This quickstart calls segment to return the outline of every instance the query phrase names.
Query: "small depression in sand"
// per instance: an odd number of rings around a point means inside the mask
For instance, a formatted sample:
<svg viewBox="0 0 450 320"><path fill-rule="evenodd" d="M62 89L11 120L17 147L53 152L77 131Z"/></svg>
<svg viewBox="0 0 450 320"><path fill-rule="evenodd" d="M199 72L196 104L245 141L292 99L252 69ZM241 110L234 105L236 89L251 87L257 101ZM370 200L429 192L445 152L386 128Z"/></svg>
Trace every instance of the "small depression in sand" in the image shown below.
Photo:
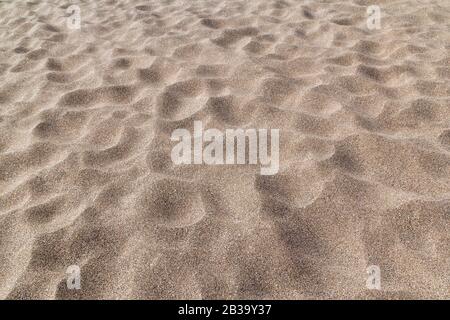
<svg viewBox="0 0 450 320"><path fill-rule="evenodd" d="M197 186L191 182L172 179L162 179L150 185L141 193L137 202L137 210L143 214L143 219L161 226L171 228L178 228L187 227L195 224L205 216L201 195Z"/></svg>

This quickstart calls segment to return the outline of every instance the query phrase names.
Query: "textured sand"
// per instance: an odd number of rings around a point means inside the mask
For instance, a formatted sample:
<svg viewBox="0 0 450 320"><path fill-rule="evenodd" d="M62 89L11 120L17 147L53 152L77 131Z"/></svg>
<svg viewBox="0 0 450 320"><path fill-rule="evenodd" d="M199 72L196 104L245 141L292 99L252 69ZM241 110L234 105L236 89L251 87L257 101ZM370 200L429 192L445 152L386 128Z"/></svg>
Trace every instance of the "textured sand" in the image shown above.
<svg viewBox="0 0 450 320"><path fill-rule="evenodd" d="M133 1L129 0L67 1L4 1L0 1L0 299L142 298L147 299L184 298L272 298L276 299L379 298L450 298L450 0L397 1L391 0L304 1L284 0L201 0ZM280 173L262 177L255 166L173 166L170 157L170 135L175 128L191 128L195 119L212 128L280 128ZM381 30L366 29L366 8L373 3L382 7ZM66 9L71 3L81 6L81 31L66 28ZM82 290L66 289L66 268L71 265L81 266ZM380 265L382 291L366 289L366 269L370 265Z"/></svg>

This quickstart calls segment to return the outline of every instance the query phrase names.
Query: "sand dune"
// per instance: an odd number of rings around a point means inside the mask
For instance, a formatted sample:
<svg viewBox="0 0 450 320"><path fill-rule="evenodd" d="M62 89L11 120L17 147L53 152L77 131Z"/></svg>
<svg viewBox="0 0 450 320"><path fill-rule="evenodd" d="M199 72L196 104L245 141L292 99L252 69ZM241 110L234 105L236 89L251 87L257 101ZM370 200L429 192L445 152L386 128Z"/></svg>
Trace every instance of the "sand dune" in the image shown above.
<svg viewBox="0 0 450 320"><path fill-rule="evenodd" d="M450 299L450 2L435 0L228 0L186 0L138 1L128 0L68 1L64 0L26 1L0 1L0 299L253 299ZM206 128L276 128L280 130L280 169L277 175L263 177L253 165L174 165L171 159L171 133L178 128L192 129L194 121L202 121ZM366 268L372 264L381 267L381 290L366 289ZM381 29L369 30L366 24L368 5L379 5L382 11ZM81 290L67 289L67 268L73 264L81 267ZM81 30L67 28L68 6L75 4L81 8Z"/></svg>

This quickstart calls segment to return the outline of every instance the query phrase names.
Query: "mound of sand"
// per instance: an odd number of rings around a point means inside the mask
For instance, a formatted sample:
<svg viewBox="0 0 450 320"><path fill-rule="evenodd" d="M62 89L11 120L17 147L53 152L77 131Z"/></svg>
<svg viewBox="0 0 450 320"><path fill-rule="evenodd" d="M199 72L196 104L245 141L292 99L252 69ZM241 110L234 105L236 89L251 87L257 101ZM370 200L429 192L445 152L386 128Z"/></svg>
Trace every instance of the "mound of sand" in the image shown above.
<svg viewBox="0 0 450 320"><path fill-rule="evenodd" d="M0 1L0 299L202 298L261 298L284 299L342 298L450 298L450 2L435 0L320 0L201 0L167 0L159 1L109 0L87 1ZM172 131L178 128L191 128L195 121L202 121L206 128L280 128L280 172L274 176L261 176L253 166L173 165L170 156ZM380 5L382 17L380 30L368 30L366 23L368 5ZM381 271L381 290L366 289L367 266L378 265ZM68 290L66 269L73 264L81 267L81 290ZM66 8L75 3L81 8L81 30L68 29Z"/></svg>

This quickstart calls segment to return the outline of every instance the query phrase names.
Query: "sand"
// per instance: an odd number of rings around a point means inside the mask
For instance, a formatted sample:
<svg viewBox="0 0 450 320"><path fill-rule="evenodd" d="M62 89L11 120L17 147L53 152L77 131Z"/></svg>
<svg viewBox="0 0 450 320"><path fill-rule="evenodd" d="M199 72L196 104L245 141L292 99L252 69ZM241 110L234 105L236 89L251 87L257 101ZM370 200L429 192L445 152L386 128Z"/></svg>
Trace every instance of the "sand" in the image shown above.
<svg viewBox="0 0 450 320"><path fill-rule="evenodd" d="M273 0L183 0L149 1L113 0L83 1L0 1L0 299L450 299L450 2L446 0L338 0L315 1ZM254 165L174 165L170 158L172 131L178 128L192 129L193 121L200 121L208 128L275 128L280 130L280 171L275 175L261 175ZM368 5L381 6L381 29L370 30L366 25ZM81 10L81 29L68 29L66 8L77 3ZM380 266L381 290L366 287L368 266ZM67 288L67 267L80 266L81 290Z"/></svg>

